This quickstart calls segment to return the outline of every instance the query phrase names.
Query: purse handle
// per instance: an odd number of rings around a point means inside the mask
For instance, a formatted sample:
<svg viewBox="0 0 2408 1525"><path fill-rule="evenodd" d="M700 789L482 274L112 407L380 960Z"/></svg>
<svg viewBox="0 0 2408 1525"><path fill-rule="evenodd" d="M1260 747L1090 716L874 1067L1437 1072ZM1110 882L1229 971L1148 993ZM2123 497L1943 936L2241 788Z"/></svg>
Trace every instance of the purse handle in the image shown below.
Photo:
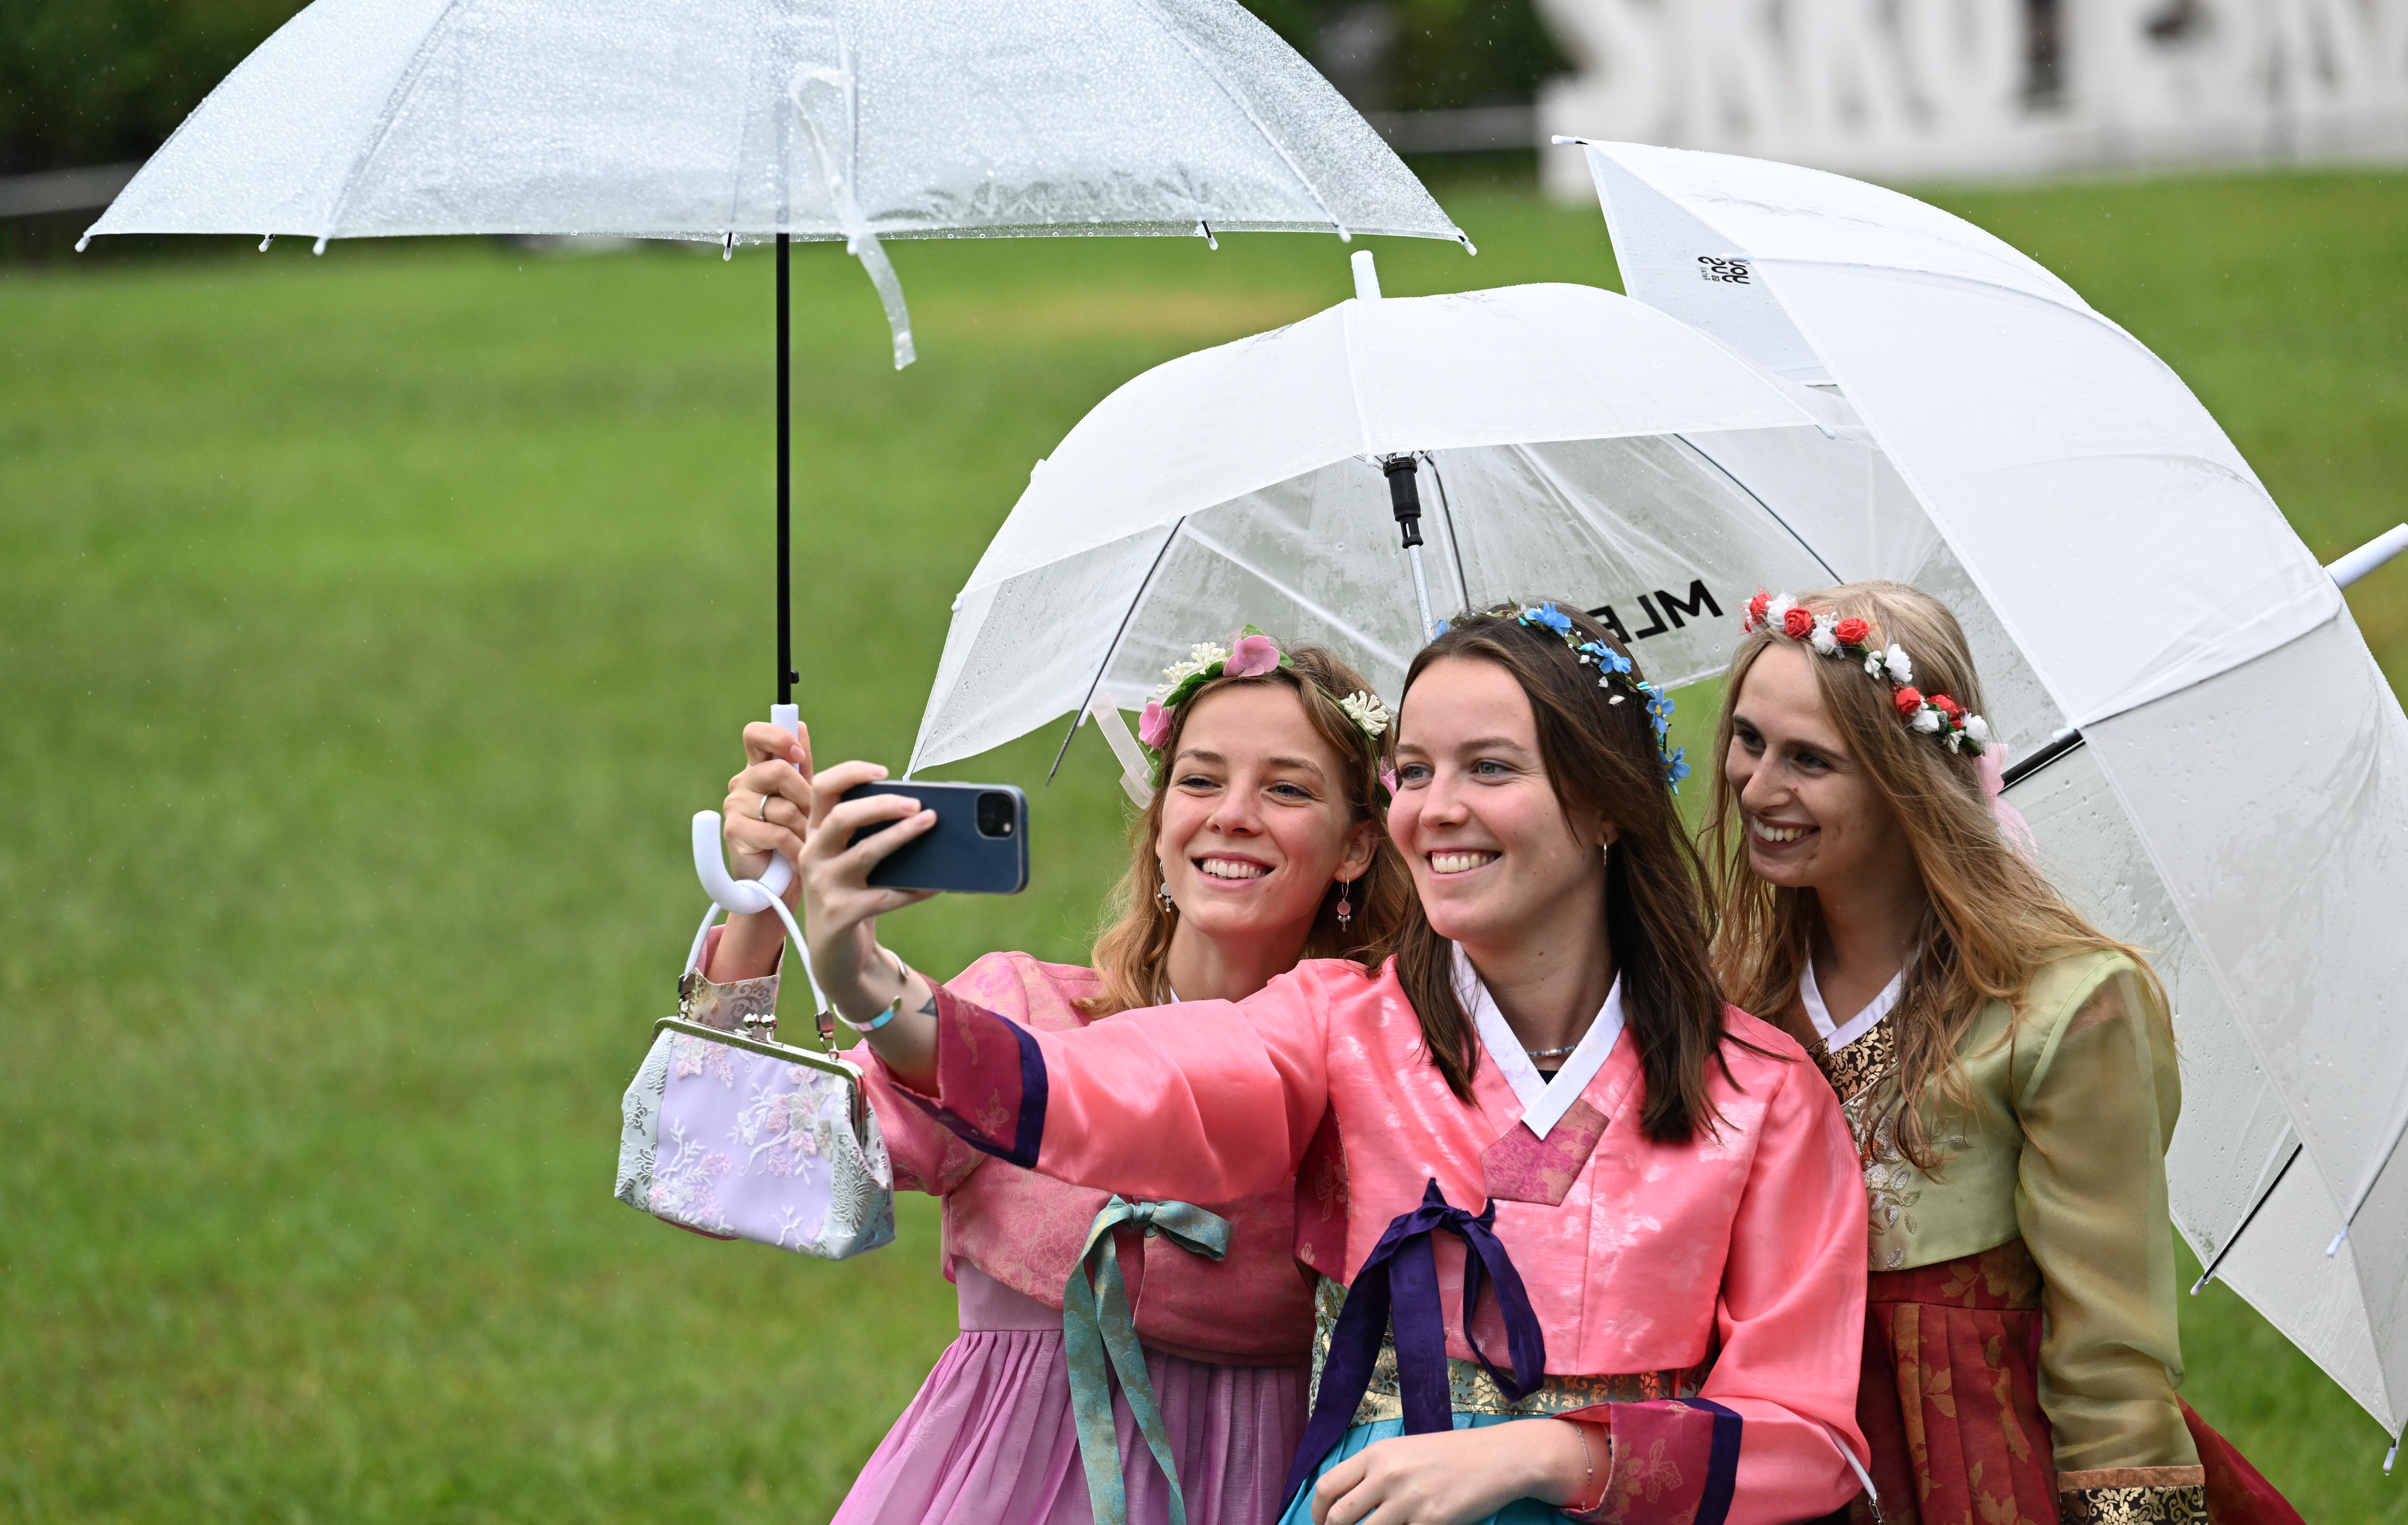
<svg viewBox="0 0 2408 1525"><path fill-rule="evenodd" d="M693 939L684 973L697 974L710 930L724 909L739 915L774 911L785 929L810 991L815 1013L827 1010L827 1004L811 971L804 935L780 891L792 879L793 868L781 856L773 860L768 872L759 880L737 880L728 876L721 854L722 819L718 811L697 811L692 821L692 840L697 869L712 899ZM812 1025L824 1050L834 1055L831 1025L815 1019ZM773 875L778 880L777 889L768 888Z"/></svg>

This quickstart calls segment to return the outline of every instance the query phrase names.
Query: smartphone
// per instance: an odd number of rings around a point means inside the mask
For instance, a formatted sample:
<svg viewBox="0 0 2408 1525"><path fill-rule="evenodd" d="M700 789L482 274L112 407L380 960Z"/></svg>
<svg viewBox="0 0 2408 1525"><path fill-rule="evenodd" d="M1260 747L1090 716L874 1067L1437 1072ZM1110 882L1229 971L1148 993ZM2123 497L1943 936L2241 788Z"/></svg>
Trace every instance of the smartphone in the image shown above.
<svg viewBox="0 0 2408 1525"><path fill-rule="evenodd" d="M847 800L889 793L915 799L939 815L935 827L874 865L867 882L874 886L961 892L1008 894L1023 891L1028 882L1027 809L1025 792L1014 787L959 782L892 781L860 785L841 796ZM855 833L848 846L892 825L882 822Z"/></svg>

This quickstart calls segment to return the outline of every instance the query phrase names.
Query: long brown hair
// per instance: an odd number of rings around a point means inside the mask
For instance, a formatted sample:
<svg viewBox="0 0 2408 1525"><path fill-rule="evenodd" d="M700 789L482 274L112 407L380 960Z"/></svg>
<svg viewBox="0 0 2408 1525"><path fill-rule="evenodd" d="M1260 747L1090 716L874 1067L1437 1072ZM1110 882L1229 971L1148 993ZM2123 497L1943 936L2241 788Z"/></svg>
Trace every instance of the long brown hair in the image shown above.
<svg viewBox="0 0 2408 1525"><path fill-rule="evenodd" d="M1975 753L1950 751L1935 734L1914 732L1899 718L1889 685L1849 661L1818 659L1811 663L1825 712L1905 830L1928 897L1913 961L1895 1013L1899 1082L1891 1119L1900 1151L1920 1169L1934 1169L1939 1158L1917 1100L1932 1087L1959 1106L1971 1103L1956 1048L1989 1000L2021 1003L2035 972L2052 960L2078 950L2110 950L2131 956L2154 986L2156 977L2143 954L2101 934L2004 837L1991 806ZM1732 663L1718 723L1709 834L1719 920L1714 957L1727 991L1744 1007L1779 1023L1796 997L1820 919L1815 891L1775 887L1756 875L1749 862L1742 811L1724 765L1731 746L1735 707L1750 669L1779 634L1761 628L1743 639ZM1952 697L1969 712L1984 711L1980 684L1961 626L1945 605L1908 584L1869 580L1799 598L1809 611L1864 619L1873 627L1872 645L1904 648L1918 689Z"/></svg>
<svg viewBox="0 0 2408 1525"><path fill-rule="evenodd" d="M1296 693L1312 728L1342 762L1340 779L1352 824L1372 820L1377 812L1383 749L1336 703L1339 697L1372 691L1369 682L1325 647L1283 647L1288 663L1256 677L1217 677L1170 712L1170 730L1158 753L1166 762L1146 808L1131 822L1131 862L1112 895L1111 919L1095 944L1091 962L1104 981L1103 993L1078 1004L1090 1016L1168 1004L1174 999L1165 971L1178 914L1160 905L1162 870L1156 848L1170 771L1186 723L1202 696L1241 685L1282 685ZM1349 925L1340 927L1334 908L1341 894L1335 884L1325 894L1303 949L1304 958L1354 958L1369 968L1414 899L1409 876L1383 830L1376 830L1375 852L1368 868L1344 892L1353 906Z"/></svg>
<svg viewBox="0 0 2408 1525"><path fill-rule="evenodd" d="M1607 688L1557 634L1518 622L1522 606L1508 605L1457 619L1416 656L1406 678L1405 691L1436 663L1452 660L1491 663L1515 679L1531 705L1542 765L1568 819L1593 812L1619 829L1605 857L1605 929L1621 980L1623 1012L1641 1062L1644 1082L1643 1130L1652 1140L1677 1143L1715 1119L1704 1076L1710 1055L1724 1065L1725 1007L1712 966L1697 852L1679 819L1646 703L1635 691L1639 669ZM1456 996L1451 942L1435 932L1416 902L1398 930L1392 949L1399 983L1418 1014L1426 1047L1453 1093L1469 1104L1479 1054L1474 1027ZM1558 600L1579 636L1628 657L1621 642L1597 622Z"/></svg>

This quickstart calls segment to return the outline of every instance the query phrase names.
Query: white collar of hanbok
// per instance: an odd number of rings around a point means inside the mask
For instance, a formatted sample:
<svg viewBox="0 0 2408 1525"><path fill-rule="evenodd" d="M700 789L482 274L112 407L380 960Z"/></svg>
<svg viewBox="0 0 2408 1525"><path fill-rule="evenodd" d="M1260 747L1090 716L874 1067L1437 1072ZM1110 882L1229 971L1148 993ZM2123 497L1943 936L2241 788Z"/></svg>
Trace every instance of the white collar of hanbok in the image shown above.
<svg viewBox="0 0 2408 1525"><path fill-rule="evenodd" d="M1579 1097L1607 1060L1625 1025L1619 973L1594 1021L1551 1081L1541 1076L1459 944L1453 948L1453 970L1458 999L1472 1019L1483 1045L1525 1108L1520 1120L1542 1140Z"/></svg>
<svg viewBox="0 0 2408 1525"><path fill-rule="evenodd" d="M1835 1023L1820 993L1810 955L1800 977L1800 996L1809 1018L1823 1041L1826 1053L1834 1055L1873 1029L1896 1005L1902 993L1905 969L1901 969L1864 1008L1843 1024Z"/></svg>

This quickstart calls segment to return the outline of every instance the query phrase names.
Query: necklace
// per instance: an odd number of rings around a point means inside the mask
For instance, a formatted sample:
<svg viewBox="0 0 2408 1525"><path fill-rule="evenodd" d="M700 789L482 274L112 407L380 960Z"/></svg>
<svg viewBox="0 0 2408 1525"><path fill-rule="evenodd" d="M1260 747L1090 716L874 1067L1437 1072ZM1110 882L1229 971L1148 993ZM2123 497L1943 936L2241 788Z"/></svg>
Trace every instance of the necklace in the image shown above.
<svg viewBox="0 0 2408 1525"><path fill-rule="evenodd" d="M1524 1050L1526 1056L1535 1059L1560 1057L1570 1054L1580 1045L1576 1042L1557 1048Z"/></svg>

